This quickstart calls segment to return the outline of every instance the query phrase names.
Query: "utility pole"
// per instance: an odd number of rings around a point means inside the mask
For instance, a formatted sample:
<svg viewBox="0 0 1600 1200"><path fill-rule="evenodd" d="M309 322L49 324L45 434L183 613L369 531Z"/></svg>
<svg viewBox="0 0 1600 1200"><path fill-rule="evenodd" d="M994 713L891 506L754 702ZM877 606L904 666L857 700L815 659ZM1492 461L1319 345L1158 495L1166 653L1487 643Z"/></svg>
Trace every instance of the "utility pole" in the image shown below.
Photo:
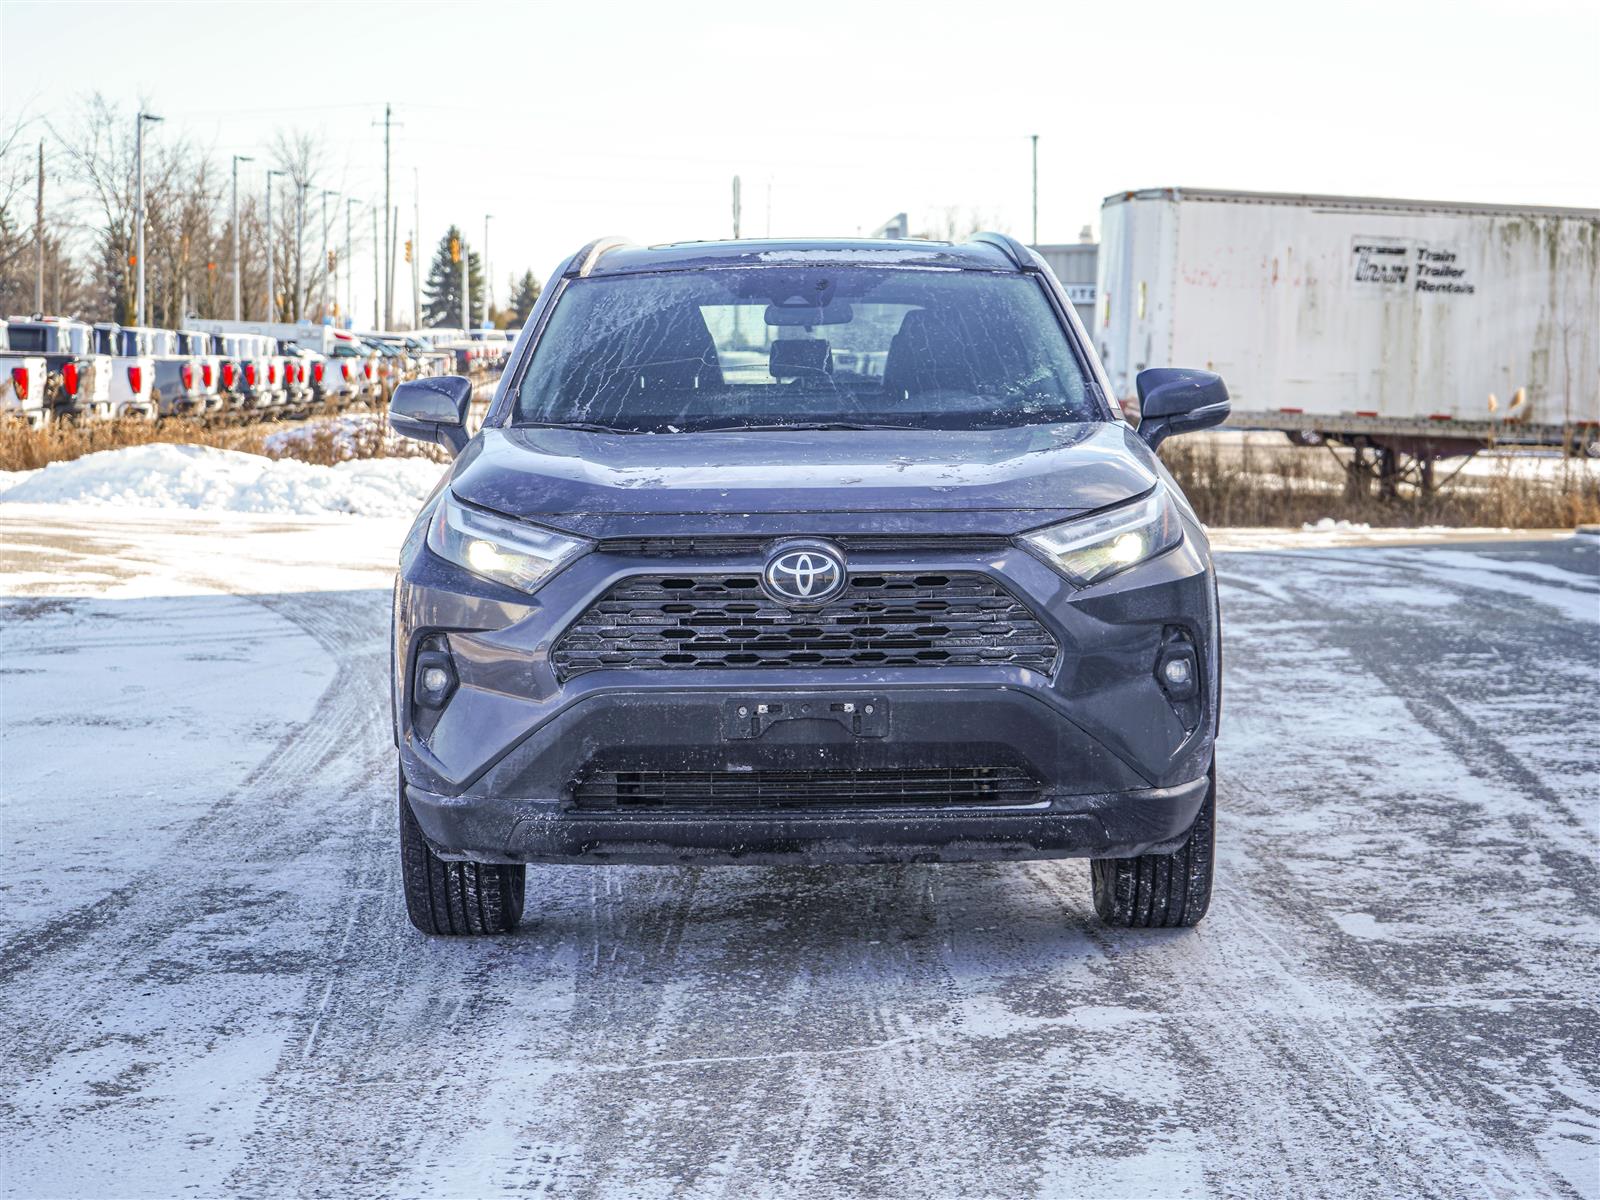
<svg viewBox="0 0 1600 1200"><path fill-rule="evenodd" d="M136 288L135 325L141 327L145 324L146 300L145 269L145 229L146 223L143 158L143 130L146 123L160 122L163 118L140 111L137 115L136 126L136 203L135 207L136 239L135 255L137 280Z"/></svg>
<svg viewBox="0 0 1600 1200"><path fill-rule="evenodd" d="M414 167L414 226L412 234L412 256L411 265L413 300L413 329L421 329L423 324L420 303L420 193L419 170Z"/></svg>
<svg viewBox="0 0 1600 1200"><path fill-rule="evenodd" d="M275 231L272 218L272 204L274 188L273 181L275 177L286 175L285 171L270 168L266 173L267 177L266 224L267 256L267 321L275 321L277 314L277 300L275 282Z"/></svg>
<svg viewBox="0 0 1600 1200"><path fill-rule="evenodd" d="M489 244L489 223L493 218L493 214L486 214L484 221L484 232L483 271L486 287L484 303L484 323L487 327L490 322L490 311L492 307L493 287L493 278L490 261Z"/></svg>
<svg viewBox="0 0 1600 1200"><path fill-rule="evenodd" d="M739 175L734 175L732 182L732 227L734 240L739 240L741 235L740 231L741 209L741 181Z"/></svg>
<svg viewBox="0 0 1600 1200"><path fill-rule="evenodd" d="M1038 146L1039 134L1031 135L1032 153L1032 245L1038 246Z"/></svg>
<svg viewBox="0 0 1600 1200"><path fill-rule="evenodd" d="M242 320L242 300L241 293L242 279L238 195L238 167L241 162L252 162L254 158L233 154L232 159L232 193L231 197L232 217L233 293L233 320L238 321Z"/></svg>
<svg viewBox="0 0 1600 1200"><path fill-rule="evenodd" d="M36 216L36 290L34 311L42 314L44 310L45 242L44 225L44 142L41 138L38 151L38 170Z"/></svg>
<svg viewBox="0 0 1600 1200"><path fill-rule="evenodd" d="M353 240L352 235L354 198L347 198L345 257L346 267L346 293L345 315L353 323Z"/></svg>

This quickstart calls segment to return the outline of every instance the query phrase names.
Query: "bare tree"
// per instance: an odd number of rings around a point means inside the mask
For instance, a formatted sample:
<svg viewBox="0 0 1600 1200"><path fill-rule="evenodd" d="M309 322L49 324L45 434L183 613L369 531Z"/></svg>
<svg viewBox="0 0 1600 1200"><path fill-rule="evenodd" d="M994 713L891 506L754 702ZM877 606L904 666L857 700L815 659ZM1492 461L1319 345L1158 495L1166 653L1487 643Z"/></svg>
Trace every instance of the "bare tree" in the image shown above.
<svg viewBox="0 0 1600 1200"><path fill-rule="evenodd" d="M922 232L915 233L914 237L951 242L960 242L983 230L1005 231L1005 223L995 214L973 206L963 211L957 206L947 206L941 209L929 210L921 220Z"/></svg>
<svg viewBox="0 0 1600 1200"><path fill-rule="evenodd" d="M0 128L0 314L32 310L34 300L35 267L33 218L29 202L36 179L36 158L28 120L19 114L10 124Z"/></svg>
<svg viewBox="0 0 1600 1200"><path fill-rule="evenodd" d="M297 130L276 133L269 154L277 169L286 172L291 187L280 218L274 213L278 229L273 240L278 249L276 272L283 301L279 304L280 320L297 321L315 306L312 298L320 293L326 263L320 260L320 207L316 204L322 166L322 146L314 135Z"/></svg>

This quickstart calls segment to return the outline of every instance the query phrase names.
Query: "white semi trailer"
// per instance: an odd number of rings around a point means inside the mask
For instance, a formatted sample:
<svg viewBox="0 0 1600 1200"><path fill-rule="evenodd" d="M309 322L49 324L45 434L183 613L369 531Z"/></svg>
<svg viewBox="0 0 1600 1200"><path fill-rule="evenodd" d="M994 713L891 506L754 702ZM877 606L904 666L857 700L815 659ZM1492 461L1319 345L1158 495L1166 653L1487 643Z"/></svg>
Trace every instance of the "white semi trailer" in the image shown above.
<svg viewBox="0 0 1600 1200"><path fill-rule="evenodd" d="M1222 374L1233 398L1232 426L1283 431L1298 440L1339 440L1356 449L1352 469L1371 470L1388 483L1406 473L1430 487L1434 460L1494 445L1547 445L1600 453L1600 210L1164 188L1117 193L1103 201L1094 338L1120 400L1133 400L1137 372L1156 365L1203 367Z"/></svg>

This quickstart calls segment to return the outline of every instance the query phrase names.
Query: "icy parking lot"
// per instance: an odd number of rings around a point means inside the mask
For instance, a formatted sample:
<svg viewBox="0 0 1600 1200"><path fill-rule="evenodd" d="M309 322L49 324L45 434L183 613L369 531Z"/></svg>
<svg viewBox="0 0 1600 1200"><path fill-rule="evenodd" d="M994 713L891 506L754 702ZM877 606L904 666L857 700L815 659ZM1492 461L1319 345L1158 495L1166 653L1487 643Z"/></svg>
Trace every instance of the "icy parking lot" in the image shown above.
<svg viewBox="0 0 1600 1200"><path fill-rule="evenodd" d="M1085 863L826 868L531 868L527 926L516 935L481 942L426 940L407 925L400 899L386 687L389 578L404 520L254 516L0 505L4 846L0 915L0 1187L7 1196L1090 1196L1600 1196L1600 1019L1596 1015L1600 538L1568 537L1408 545L1314 534L1230 536L1221 555L1227 652L1216 902L1197 931L1110 932L1093 919Z"/></svg>

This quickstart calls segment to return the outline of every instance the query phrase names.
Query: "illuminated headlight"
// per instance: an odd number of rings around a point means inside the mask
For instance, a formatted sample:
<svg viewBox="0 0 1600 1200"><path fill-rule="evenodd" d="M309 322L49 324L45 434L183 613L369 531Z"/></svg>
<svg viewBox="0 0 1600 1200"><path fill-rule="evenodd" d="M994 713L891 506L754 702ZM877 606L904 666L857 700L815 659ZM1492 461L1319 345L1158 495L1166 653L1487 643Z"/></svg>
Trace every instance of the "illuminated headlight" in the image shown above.
<svg viewBox="0 0 1600 1200"><path fill-rule="evenodd" d="M587 543L540 527L495 516L460 504L446 491L440 502L428 529L427 544L434 553L476 575L525 592L534 592L550 575L587 549Z"/></svg>
<svg viewBox="0 0 1600 1200"><path fill-rule="evenodd" d="M1072 581L1085 587L1173 548L1183 539L1180 518L1164 487L1157 487L1152 493L1132 503L1094 516L1068 521L1023 535L1025 542Z"/></svg>

